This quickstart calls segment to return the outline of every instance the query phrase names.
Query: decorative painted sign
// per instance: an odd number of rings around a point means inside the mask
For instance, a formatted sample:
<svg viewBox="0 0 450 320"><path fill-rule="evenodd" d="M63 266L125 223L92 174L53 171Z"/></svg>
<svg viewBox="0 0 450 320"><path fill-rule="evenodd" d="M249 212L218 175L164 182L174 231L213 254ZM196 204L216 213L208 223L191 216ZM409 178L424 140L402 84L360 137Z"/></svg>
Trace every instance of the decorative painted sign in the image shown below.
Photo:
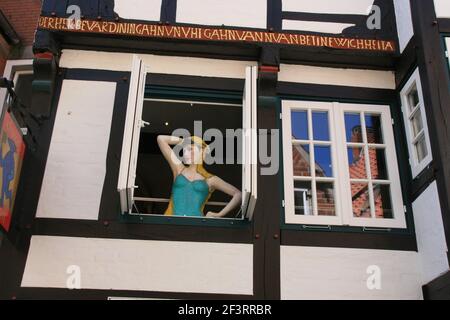
<svg viewBox="0 0 450 320"><path fill-rule="evenodd" d="M129 36L149 38L179 39L188 40L220 41L229 42L265 43L304 47L324 47L347 50L356 50L386 52L395 52L396 45L394 41L325 36L295 33L287 33L234 29L179 26L126 22L109 21L81 20L77 22L66 18L52 17L46 17L42 16L39 20L39 28L45 30L88 33L92 33Z"/></svg>
<svg viewBox="0 0 450 320"><path fill-rule="evenodd" d="M9 112L5 112L1 126L0 137L0 222L0 227L7 231L10 229L12 214L20 176L22 164L25 152L25 144L23 140L21 130L11 116Z"/></svg>

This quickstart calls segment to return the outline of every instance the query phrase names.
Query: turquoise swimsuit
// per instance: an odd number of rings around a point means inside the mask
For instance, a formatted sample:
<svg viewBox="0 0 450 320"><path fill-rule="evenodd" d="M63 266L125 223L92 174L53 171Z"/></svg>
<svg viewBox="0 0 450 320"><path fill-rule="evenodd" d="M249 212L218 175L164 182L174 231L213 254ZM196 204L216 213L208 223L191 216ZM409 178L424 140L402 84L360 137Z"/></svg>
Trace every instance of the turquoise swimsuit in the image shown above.
<svg viewBox="0 0 450 320"><path fill-rule="evenodd" d="M203 216L202 209L209 195L209 187L206 180L197 180L191 181L182 174L179 174L174 181L172 189L173 209L173 216L188 216L201 217Z"/></svg>

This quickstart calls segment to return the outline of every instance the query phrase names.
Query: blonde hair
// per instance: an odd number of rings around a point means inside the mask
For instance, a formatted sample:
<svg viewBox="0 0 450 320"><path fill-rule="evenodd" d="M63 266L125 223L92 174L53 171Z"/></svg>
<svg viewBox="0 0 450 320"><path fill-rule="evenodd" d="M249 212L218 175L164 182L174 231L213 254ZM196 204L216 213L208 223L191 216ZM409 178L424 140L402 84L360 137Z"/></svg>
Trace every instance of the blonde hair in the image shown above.
<svg viewBox="0 0 450 320"><path fill-rule="evenodd" d="M201 162L196 165L196 171L206 179L204 180L206 180L214 176L214 175L208 172L203 166L203 158L205 154L209 152L209 147L201 138L196 136L191 136L193 137L190 137L191 144L195 144L201 148L202 152ZM168 207L165 212L164 215L168 216L172 216L173 214L174 209L173 200L173 195L171 195L171 196ZM210 191L207 198L201 208L201 211L202 215L206 204L209 200L213 192Z"/></svg>

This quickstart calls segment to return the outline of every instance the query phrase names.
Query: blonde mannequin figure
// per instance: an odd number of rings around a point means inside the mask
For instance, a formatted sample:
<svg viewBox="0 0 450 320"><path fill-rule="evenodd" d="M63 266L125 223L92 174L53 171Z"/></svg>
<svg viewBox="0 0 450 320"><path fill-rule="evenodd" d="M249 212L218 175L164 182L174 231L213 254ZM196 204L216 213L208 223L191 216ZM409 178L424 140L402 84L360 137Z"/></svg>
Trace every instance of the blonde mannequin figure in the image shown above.
<svg viewBox="0 0 450 320"><path fill-rule="evenodd" d="M203 166L203 162L209 150L208 146L201 138L194 136L185 141L179 137L160 135L157 140L160 149L164 157L168 162L173 174L173 182L171 199L165 215L181 216L204 217L217 218L224 217L241 204L241 192L235 187L218 177L207 172ZM209 212L204 214L203 210L212 193L217 190L224 192L233 198L228 203L220 212ZM179 144L183 144L183 161L180 161L171 147Z"/></svg>

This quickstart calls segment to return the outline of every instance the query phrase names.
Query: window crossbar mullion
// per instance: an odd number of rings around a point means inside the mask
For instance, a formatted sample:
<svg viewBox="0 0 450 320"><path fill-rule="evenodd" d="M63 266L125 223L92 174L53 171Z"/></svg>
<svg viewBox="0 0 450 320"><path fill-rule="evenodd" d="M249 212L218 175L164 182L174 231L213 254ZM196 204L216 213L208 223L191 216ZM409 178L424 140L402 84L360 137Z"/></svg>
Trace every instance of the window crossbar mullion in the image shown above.
<svg viewBox="0 0 450 320"><path fill-rule="evenodd" d="M420 113L420 104L418 104L409 114L408 119L411 120L419 111Z"/></svg>
<svg viewBox="0 0 450 320"><path fill-rule="evenodd" d="M419 141L420 140L425 136L425 129L423 129L413 138L412 143L414 145L416 145Z"/></svg>

